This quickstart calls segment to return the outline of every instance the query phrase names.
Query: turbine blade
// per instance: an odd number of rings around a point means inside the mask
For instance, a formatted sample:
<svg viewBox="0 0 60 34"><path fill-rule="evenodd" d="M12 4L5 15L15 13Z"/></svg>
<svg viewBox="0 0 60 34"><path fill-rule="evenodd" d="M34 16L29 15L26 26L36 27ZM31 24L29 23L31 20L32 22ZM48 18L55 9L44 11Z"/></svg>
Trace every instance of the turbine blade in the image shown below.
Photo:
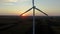
<svg viewBox="0 0 60 34"><path fill-rule="evenodd" d="M29 9L25 12L20 15L22 15L26 13L32 9L31 7L30 9Z"/></svg>
<svg viewBox="0 0 60 34"><path fill-rule="evenodd" d="M37 8L35 9L46 15L47 16L49 15L45 13L44 12Z"/></svg>

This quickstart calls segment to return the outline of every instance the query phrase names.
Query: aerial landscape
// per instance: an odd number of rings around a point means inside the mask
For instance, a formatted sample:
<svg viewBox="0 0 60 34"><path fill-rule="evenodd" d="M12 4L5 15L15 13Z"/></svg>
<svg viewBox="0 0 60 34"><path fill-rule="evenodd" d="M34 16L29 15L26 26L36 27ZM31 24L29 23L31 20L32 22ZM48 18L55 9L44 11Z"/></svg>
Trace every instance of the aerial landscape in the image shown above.
<svg viewBox="0 0 60 34"><path fill-rule="evenodd" d="M60 34L60 0L0 0L0 34Z"/></svg>
<svg viewBox="0 0 60 34"><path fill-rule="evenodd" d="M0 16L0 33L1 33L3 34L6 33L6 34L32 34L33 32L32 32L33 31L32 29L34 28L32 26L33 25L33 19L32 18L33 16L23 16L23 17L20 17L20 16ZM36 26L35 26L35 29L36 29L36 34L44 34L45 33L48 34L48 33L51 33L51 34L57 34L58 33L59 34L60 32L59 31L60 31L60 28L59 27L60 27L60 16L51 16L51 17L46 17L46 16L35 16L35 22L37 23L35 24ZM3 32L5 32L3 33ZM43 32L45 32L43 33Z"/></svg>

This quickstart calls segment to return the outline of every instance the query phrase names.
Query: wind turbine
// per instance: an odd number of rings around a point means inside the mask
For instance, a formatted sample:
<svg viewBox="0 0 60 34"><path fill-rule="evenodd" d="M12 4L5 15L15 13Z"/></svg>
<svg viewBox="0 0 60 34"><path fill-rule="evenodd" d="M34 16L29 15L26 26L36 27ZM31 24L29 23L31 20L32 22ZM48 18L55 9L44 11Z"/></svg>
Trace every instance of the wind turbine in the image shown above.
<svg viewBox="0 0 60 34"><path fill-rule="evenodd" d="M33 9L33 34L35 34L35 9L39 11L45 15L48 16L48 14L44 13L44 12L37 8L36 7L34 4L34 0L32 0L32 5L33 7L29 9L25 12L20 15L22 15L28 12Z"/></svg>

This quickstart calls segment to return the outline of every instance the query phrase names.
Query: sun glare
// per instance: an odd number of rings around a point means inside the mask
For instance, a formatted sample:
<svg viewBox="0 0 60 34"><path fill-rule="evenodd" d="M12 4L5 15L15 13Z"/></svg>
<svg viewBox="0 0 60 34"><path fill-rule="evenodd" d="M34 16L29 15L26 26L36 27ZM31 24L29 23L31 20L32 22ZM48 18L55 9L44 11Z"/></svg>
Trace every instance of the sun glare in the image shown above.
<svg viewBox="0 0 60 34"><path fill-rule="evenodd" d="M21 15L22 20L23 19L27 19L27 15L26 14L22 14L24 15Z"/></svg>
<svg viewBox="0 0 60 34"><path fill-rule="evenodd" d="M21 15L24 16L26 16L26 14Z"/></svg>

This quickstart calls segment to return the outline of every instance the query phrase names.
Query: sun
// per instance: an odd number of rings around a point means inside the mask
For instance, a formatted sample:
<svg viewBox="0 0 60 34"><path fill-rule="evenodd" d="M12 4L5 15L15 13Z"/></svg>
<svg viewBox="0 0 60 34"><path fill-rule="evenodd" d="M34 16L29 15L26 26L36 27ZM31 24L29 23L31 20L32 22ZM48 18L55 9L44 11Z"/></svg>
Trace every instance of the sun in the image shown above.
<svg viewBox="0 0 60 34"><path fill-rule="evenodd" d="M21 15L24 16L26 16L26 14Z"/></svg>
<svg viewBox="0 0 60 34"><path fill-rule="evenodd" d="M27 19L27 15L26 14L22 14L24 15L21 15L21 17L23 20Z"/></svg>

